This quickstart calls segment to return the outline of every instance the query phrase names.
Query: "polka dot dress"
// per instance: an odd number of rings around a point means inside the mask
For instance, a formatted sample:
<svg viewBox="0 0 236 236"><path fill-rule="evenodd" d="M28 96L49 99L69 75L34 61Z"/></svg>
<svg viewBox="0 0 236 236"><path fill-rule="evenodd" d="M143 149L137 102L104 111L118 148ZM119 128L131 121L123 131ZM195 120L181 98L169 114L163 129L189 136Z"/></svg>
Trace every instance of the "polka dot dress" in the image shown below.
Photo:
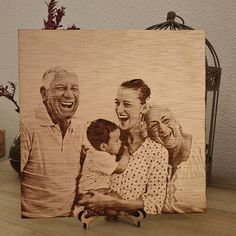
<svg viewBox="0 0 236 236"><path fill-rule="evenodd" d="M163 206L166 193L167 170L168 164L168 153L166 149L161 145L155 142L148 137L145 141L130 157L128 166L124 172L120 174L114 174L111 179L111 188L122 196L123 199L128 200L133 200L142 199L144 203L144 209L147 214L153 214L160 213Z"/></svg>

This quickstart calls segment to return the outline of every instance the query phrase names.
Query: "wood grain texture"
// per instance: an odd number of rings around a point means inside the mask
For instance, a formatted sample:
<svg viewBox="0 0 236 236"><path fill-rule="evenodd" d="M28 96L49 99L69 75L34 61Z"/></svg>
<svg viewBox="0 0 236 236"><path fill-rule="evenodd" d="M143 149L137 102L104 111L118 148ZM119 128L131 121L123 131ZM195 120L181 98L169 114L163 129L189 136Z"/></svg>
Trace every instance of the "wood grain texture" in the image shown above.
<svg viewBox="0 0 236 236"><path fill-rule="evenodd" d="M119 86L123 81L140 78L151 88L150 103L167 106L175 114L184 131L192 135L200 146L201 150L205 150L205 35L203 31L184 31L168 32L136 30L132 31L120 30L85 30L70 32L61 30L57 31L27 30L19 30L19 37L20 98L20 105L21 109L20 118L30 114L42 100L39 92L42 76L48 68L59 65L73 71L78 75L80 82L80 103L77 113L80 120L86 122L101 118L113 121L118 123L114 107L114 100ZM196 186L195 191L205 192L205 181L203 177Z"/></svg>
<svg viewBox="0 0 236 236"><path fill-rule="evenodd" d="M124 81L139 78L144 80L151 89L151 102L164 105L171 109L180 121L185 131L197 136L200 142L204 147L205 141L205 39L204 31L194 31L176 32L125 30L83 30L75 32L62 31L19 30L19 56L21 117L29 113L36 108L41 100L39 89L41 85L42 76L47 69L53 66L60 65L72 70L80 77L80 104L78 110L79 115L82 120L94 120L100 116L106 119L117 121L114 109L114 99L119 85Z"/></svg>

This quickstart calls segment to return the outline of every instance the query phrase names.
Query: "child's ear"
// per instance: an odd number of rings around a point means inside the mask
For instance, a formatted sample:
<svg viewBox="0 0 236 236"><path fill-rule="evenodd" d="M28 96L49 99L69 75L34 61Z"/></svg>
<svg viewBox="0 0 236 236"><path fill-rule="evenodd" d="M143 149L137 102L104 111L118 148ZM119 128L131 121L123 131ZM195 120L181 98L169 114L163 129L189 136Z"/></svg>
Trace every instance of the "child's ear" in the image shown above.
<svg viewBox="0 0 236 236"><path fill-rule="evenodd" d="M106 143L102 143L100 146L100 150L102 151L106 151L107 149L107 144Z"/></svg>

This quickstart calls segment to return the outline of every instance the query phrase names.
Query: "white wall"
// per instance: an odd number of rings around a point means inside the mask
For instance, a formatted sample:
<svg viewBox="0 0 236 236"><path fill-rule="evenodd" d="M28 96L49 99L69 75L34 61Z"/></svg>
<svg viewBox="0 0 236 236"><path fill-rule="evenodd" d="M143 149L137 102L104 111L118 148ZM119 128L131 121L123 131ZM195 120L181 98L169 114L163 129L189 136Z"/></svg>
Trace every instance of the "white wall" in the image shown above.
<svg viewBox="0 0 236 236"><path fill-rule="evenodd" d="M213 181L222 178L227 178L233 182L236 178L236 107L235 103L236 99L236 68L234 64L236 60L236 19L235 15L236 9L236 2L233 0L174 0L89 0L59 0L59 6L66 6L66 15L63 20L62 24L66 27L70 25L75 24L83 29L143 29L156 23L165 22L167 11L174 11L185 19L186 24L196 29L204 29L207 37L214 47L219 57L223 71L220 92L214 151L213 162ZM0 83L4 84L8 81L12 81L17 83L17 88L19 88L18 73L18 29L39 29L43 27L43 18L47 18L47 9L44 0L0 0L0 69L1 73L0 78ZM7 146L7 154L11 143L19 128L19 122L18 115L14 110L14 105L6 99L1 97L0 100L0 128L6 130ZM18 102L18 89L15 97Z"/></svg>

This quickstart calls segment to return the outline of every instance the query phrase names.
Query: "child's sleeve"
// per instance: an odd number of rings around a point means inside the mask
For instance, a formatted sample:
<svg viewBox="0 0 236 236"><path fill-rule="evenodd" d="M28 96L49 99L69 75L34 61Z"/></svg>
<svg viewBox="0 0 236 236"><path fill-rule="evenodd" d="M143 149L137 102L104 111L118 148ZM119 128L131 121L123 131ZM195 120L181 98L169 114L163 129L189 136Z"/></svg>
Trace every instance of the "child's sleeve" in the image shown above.
<svg viewBox="0 0 236 236"><path fill-rule="evenodd" d="M102 172L103 173L107 175L111 175L114 172L118 165L118 162L116 162L116 156L112 155L109 154L105 152L102 152L100 153L92 159L92 161L91 170L96 171Z"/></svg>

